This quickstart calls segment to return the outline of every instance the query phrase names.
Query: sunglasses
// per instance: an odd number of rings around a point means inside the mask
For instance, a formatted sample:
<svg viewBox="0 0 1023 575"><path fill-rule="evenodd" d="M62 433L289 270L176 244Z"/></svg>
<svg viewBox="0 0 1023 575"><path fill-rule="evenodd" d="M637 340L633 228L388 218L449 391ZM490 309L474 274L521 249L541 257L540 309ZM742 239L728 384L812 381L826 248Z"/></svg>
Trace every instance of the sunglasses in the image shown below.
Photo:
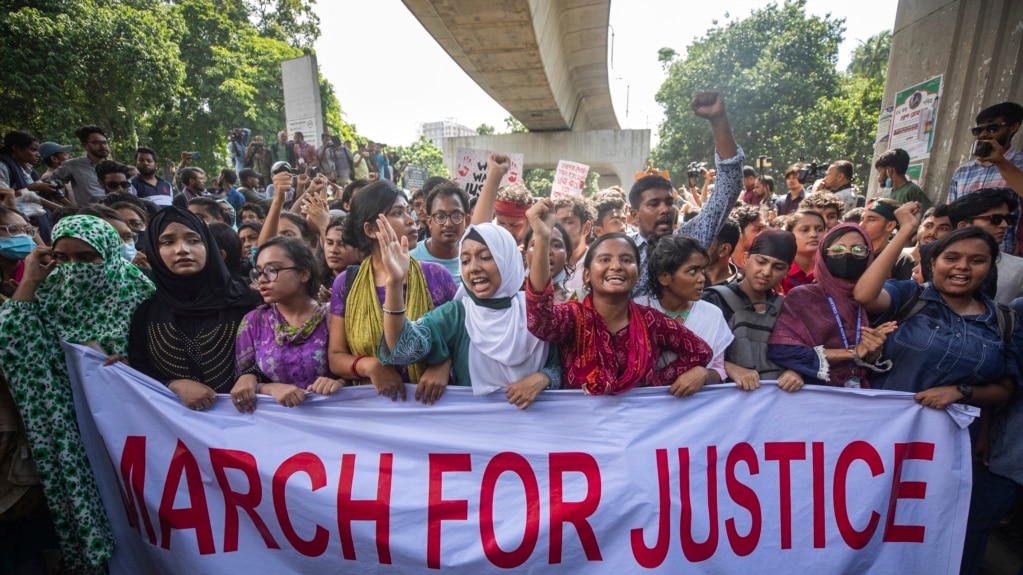
<svg viewBox="0 0 1023 575"><path fill-rule="evenodd" d="M1010 224L1017 220L1017 214L1013 213L1007 214L998 214L975 216L974 219L980 219L989 221L994 226L1000 226L1003 222Z"/></svg>
<svg viewBox="0 0 1023 575"><path fill-rule="evenodd" d="M978 136L985 133L988 134L992 134L998 131L1002 127L1009 125L1009 122L1003 122L999 123L994 123L978 126L972 127L971 132L974 136Z"/></svg>
<svg viewBox="0 0 1023 575"><path fill-rule="evenodd" d="M119 182L107 182L103 185L108 188L119 188L127 190L127 189L131 188L131 183L128 181L123 181Z"/></svg>

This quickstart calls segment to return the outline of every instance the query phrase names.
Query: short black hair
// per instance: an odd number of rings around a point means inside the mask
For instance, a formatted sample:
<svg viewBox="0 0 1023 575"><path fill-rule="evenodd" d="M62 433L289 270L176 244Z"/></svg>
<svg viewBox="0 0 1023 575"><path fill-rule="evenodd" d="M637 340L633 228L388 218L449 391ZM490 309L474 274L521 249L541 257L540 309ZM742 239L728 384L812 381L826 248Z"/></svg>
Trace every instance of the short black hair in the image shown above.
<svg viewBox="0 0 1023 575"><path fill-rule="evenodd" d="M351 207L352 198L355 192L366 186L368 186L370 182L365 179L356 179L345 186L341 197L341 201Z"/></svg>
<svg viewBox="0 0 1023 575"><path fill-rule="evenodd" d="M725 219L715 239L720 244L730 245L734 251L734 249L738 242L741 232L740 224L733 218L730 217Z"/></svg>
<svg viewBox="0 0 1023 575"><path fill-rule="evenodd" d="M769 175L762 175L757 177L757 180L763 183L768 189L769 193L773 194L775 186L775 181L773 177Z"/></svg>
<svg viewBox="0 0 1023 575"><path fill-rule="evenodd" d="M853 178L854 173L853 169L853 165L851 162L844 160L839 160L832 163L838 173L844 175L850 182Z"/></svg>
<svg viewBox="0 0 1023 575"><path fill-rule="evenodd" d="M200 171L195 168L183 168L180 173L180 180L183 185L187 186L189 182L198 178Z"/></svg>
<svg viewBox="0 0 1023 575"><path fill-rule="evenodd" d="M215 220L224 220L224 215L223 210L218 202L211 198L203 196L204 197L196 197L188 201L188 206L196 205L201 207L209 216Z"/></svg>
<svg viewBox="0 0 1023 575"><path fill-rule="evenodd" d="M263 207L259 204L250 202L246 202L239 208L238 213L238 217L240 221L241 217L241 212L250 211L256 213L259 219L262 219L266 217L266 213Z"/></svg>
<svg viewBox="0 0 1023 575"><path fill-rule="evenodd" d="M909 153L902 149L895 148L886 151L879 156L874 164L875 168L882 168L891 167L900 175L905 175L908 169L910 158Z"/></svg>
<svg viewBox="0 0 1023 575"><path fill-rule="evenodd" d="M242 243L239 237L232 227L222 222L211 222L208 227L211 234L214 238L219 248L225 252L224 260L227 268L232 276L240 277L242 274ZM219 257L218 253L215 257Z"/></svg>
<svg viewBox="0 0 1023 575"><path fill-rule="evenodd" d="M237 174L234 170L227 168L221 170L220 174L220 178L226 181L230 184L233 185L237 182L238 178Z"/></svg>
<svg viewBox="0 0 1023 575"><path fill-rule="evenodd" d="M75 136L78 137L79 141L83 144L87 143L91 134L97 133L107 138L105 131L100 127L93 125L87 125L77 128L74 132Z"/></svg>
<svg viewBox="0 0 1023 575"><path fill-rule="evenodd" d="M146 199L142 199L128 192L110 192L98 199L98 203L108 206L116 208L114 204L121 203L128 203L142 208L151 219L161 208L151 201Z"/></svg>
<svg viewBox="0 0 1023 575"><path fill-rule="evenodd" d="M461 202L462 208L468 215L469 211L469 197L465 189L449 181L433 187L425 197L426 214L432 214L432 205L437 197L455 197Z"/></svg>
<svg viewBox="0 0 1023 575"><path fill-rule="evenodd" d="M363 253L370 253L375 239L368 236L364 230L364 224L369 223L375 226L377 216L388 213L399 197L405 198L404 192L398 189L392 182L385 180L379 180L359 190L357 194L353 195L350 205L351 209L345 223L342 235L342 241L347 245L359 248Z"/></svg>
<svg viewBox="0 0 1023 575"><path fill-rule="evenodd" d="M424 195L428 195L432 190L433 188L446 183L452 183L451 179L441 176L432 176L425 181L422 186L421 190Z"/></svg>
<svg viewBox="0 0 1023 575"><path fill-rule="evenodd" d="M640 206L642 194L646 191L652 189L671 191L674 188L669 180L659 175L651 174L641 178L634 183L630 190L628 198L631 207L638 210Z"/></svg>
<svg viewBox="0 0 1023 575"><path fill-rule="evenodd" d="M120 173L124 174L126 179L131 179L131 174L130 169L125 165L112 160L104 160L95 166L95 171L99 180L103 181L108 174L115 173Z"/></svg>
<svg viewBox="0 0 1023 575"><path fill-rule="evenodd" d="M156 152L153 149L145 147L137 147L135 154L135 158L137 162L138 156L142 154L148 154L152 156L155 162L158 160Z"/></svg>
<svg viewBox="0 0 1023 575"><path fill-rule="evenodd" d="M743 166L743 178L750 177L755 177L757 174L756 170L750 166Z"/></svg>
<svg viewBox="0 0 1023 575"><path fill-rule="evenodd" d="M1023 122L1023 106L1013 102L1003 102L984 109L975 117L978 124L999 118L1011 125L1012 124Z"/></svg>
<svg viewBox="0 0 1023 575"><path fill-rule="evenodd" d="M1016 204L1014 192L1010 188L994 187L977 190L959 198L948 205L948 214L953 228L958 227L959 223L972 221L975 217L1003 205L1007 206L1010 212L1014 212Z"/></svg>
<svg viewBox="0 0 1023 575"><path fill-rule="evenodd" d="M270 239L258 247L256 254L256 260L261 252L271 247L277 247L283 250L299 271L309 270L310 277L306 285L309 297L315 300L320 286L319 277L319 269L314 254L305 242L296 238L277 236Z"/></svg>
<svg viewBox="0 0 1023 575"><path fill-rule="evenodd" d="M1000 247L993 237L985 230L977 226L969 226L962 228L954 229L944 237L928 245L928 262L933 271L933 264L941 254L953 244L959 241L969 239L980 239L984 241L988 247L991 258L991 268L995 267L1000 257ZM982 282L976 291L982 291L986 282Z"/></svg>
<svg viewBox="0 0 1023 575"><path fill-rule="evenodd" d="M662 273L673 274L679 269L695 254L701 254L709 260L708 252L697 239L684 235L673 235L658 241L649 257L647 264L648 270L649 284L655 295L660 298L663 292L663 287L657 279Z"/></svg>

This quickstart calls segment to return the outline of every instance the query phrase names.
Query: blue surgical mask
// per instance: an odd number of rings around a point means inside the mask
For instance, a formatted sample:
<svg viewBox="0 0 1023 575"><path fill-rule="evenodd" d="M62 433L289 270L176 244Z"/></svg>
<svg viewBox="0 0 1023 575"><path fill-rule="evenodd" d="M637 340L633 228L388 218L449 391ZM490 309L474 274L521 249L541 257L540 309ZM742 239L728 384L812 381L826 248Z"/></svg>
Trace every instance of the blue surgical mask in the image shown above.
<svg viewBox="0 0 1023 575"><path fill-rule="evenodd" d="M567 275L564 269L562 269L562 271L557 274L554 278L553 283L554 285L560 284L566 279L566 275Z"/></svg>
<svg viewBox="0 0 1023 575"><path fill-rule="evenodd" d="M26 235L17 235L15 236L0 238L0 255L9 260L24 260L37 245L33 239Z"/></svg>
<svg viewBox="0 0 1023 575"><path fill-rule="evenodd" d="M138 252L134 244L122 243L120 246L120 252L123 259L130 263L133 262Z"/></svg>
<svg viewBox="0 0 1023 575"><path fill-rule="evenodd" d="M889 190L892 186L892 181L890 177L889 177L885 180L883 188L888 188Z"/></svg>
<svg viewBox="0 0 1023 575"><path fill-rule="evenodd" d="M252 266L255 267L256 263L256 257L258 249L258 247L256 246L251 246L250 249L250 261Z"/></svg>

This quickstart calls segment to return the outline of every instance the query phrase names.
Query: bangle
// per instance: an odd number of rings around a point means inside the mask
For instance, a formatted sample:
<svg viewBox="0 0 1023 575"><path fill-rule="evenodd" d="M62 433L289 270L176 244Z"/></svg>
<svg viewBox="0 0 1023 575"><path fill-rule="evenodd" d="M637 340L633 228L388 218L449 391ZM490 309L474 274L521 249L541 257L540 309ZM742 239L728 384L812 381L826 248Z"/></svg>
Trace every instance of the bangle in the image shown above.
<svg viewBox="0 0 1023 575"><path fill-rule="evenodd" d="M387 309L382 307L381 309L383 313L385 313L391 315L402 315L406 313L406 311L407 307L403 307L402 309L398 310L389 310Z"/></svg>
<svg viewBox="0 0 1023 575"><path fill-rule="evenodd" d="M851 346L847 349L852 355L852 359L854 362L861 361L862 359L858 354L856 350L856 346Z"/></svg>
<svg viewBox="0 0 1023 575"><path fill-rule="evenodd" d="M353 362L350 368L351 373L358 379L366 379L363 375L358 372L357 366L360 361L367 356L357 356Z"/></svg>

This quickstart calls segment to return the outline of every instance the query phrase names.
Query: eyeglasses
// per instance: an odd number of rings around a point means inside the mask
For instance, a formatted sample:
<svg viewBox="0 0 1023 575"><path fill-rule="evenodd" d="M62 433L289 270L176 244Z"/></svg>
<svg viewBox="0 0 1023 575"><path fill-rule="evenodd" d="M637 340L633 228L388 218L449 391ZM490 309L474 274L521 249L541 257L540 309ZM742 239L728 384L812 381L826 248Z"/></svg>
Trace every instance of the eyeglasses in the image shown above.
<svg viewBox="0 0 1023 575"><path fill-rule="evenodd" d="M281 271L300 269L294 266L290 267L283 267L267 266L261 269L259 268L253 268L249 274L250 280L255 283L259 282L260 278L264 279L268 282L274 282Z"/></svg>
<svg viewBox="0 0 1023 575"><path fill-rule="evenodd" d="M1002 127L1009 125L1009 122L1002 122L1000 123L993 123L985 125L972 127L971 132L974 136L978 136L983 133L992 134L998 131Z"/></svg>
<svg viewBox="0 0 1023 575"><path fill-rule="evenodd" d="M108 140L91 140L87 142L87 144L95 146L109 146L109 144Z"/></svg>
<svg viewBox="0 0 1023 575"><path fill-rule="evenodd" d="M122 242L129 243L134 243L138 240L138 235L134 232L124 232L119 234L120 238L121 238Z"/></svg>
<svg viewBox="0 0 1023 575"><path fill-rule="evenodd" d="M826 252L828 256L832 256L836 257L844 255L848 253L857 259L864 259L869 253L869 249L864 245L855 245L851 247L847 247L838 243L827 248Z"/></svg>
<svg viewBox="0 0 1023 575"><path fill-rule="evenodd" d="M462 223L465 218L465 213L458 211L449 214L441 212L435 214L431 214L429 217L439 225L445 225L450 220L451 223L456 225Z"/></svg>
<svg viewBox="0 0 1023 575"><path fill-rule="evenodd" d="M118 188L127 190L131 188L131 184L130 181L120 181L118 182L105 182L104 186L108 188Z"/></svg>
<svg viewBox="0 0 1023 575"><path fill-rule="evenodd" d="M133 228L134 231L141 231L145 228L146 224L143 220L139 219L126 220L129 227ZM135 229L140 228L142 229Z"/></svg>
<svg viewBox="0 0 1023 575"><path fill-rule="evenodd" d="M37 232L37 228L28 225L10 224L0 224L0 230L5 231L9 236L26 235L34 238Z"/></svg>
<svg viewBox="0 0 1023 575"><path fill-rule="evenodd" d="M993 226L999 226L1004 222L1008 224L1017 220L1017 214L1013 213L1008 214L1002 214L982 215L974 216L974 219L980 219L989 221Z"/></svg>

